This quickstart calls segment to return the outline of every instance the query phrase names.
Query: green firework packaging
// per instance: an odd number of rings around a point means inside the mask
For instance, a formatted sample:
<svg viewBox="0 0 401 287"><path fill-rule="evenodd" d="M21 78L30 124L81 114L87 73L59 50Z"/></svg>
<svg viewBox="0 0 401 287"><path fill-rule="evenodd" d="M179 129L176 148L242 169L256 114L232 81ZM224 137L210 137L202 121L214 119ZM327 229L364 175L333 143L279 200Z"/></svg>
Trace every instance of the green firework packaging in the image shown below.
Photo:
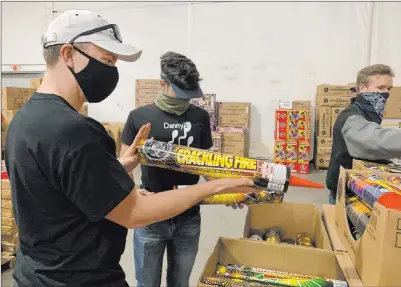
<svg viewBox="0 0 401 287"><path fill-rule="evenodd" d="M260 268L248 267L239 265L227 264L219 264L216 268L215 277L219 277L243 280L249 282L258 283L264 286L269 286L274 285L278 286L301 287L307 287L311 286L322 287L345 287L349 285L344 281L329 279L318 277L308 276L273 270L268 270Z"/></svg>

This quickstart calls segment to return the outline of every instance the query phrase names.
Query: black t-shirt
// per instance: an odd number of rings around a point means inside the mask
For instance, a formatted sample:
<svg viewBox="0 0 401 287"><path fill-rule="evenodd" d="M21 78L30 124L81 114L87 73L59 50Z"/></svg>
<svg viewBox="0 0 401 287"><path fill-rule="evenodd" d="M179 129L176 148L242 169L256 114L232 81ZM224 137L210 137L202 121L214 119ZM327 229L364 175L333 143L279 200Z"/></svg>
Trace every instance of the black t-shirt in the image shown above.
<svg viewBox="0 0 401 287"><path fill-rule="evenodd" d="M151 123L151 129L149 137L154 137L155 140L193 147L203 149L207 149L211 148L213 144L211 134L209 115L206 110L191 104L185 113L180 116L162 111L154 104L141 107L132 111L129 115L122 134L121 141L127 145L131 145L135 137L141 126L147 123ZM142 165L142 188L152 192L160 192L170 190L175 186L184 185L192 185L197 184L199 180L199 176L156 167L151 167ZM199 212L199 206L196 205L182 214L183 215L192 216Z"/></svg>
<svg viewBox="0 0 401 287"><path fill-rule="evenodd" d="M66 101L55 95L35 93L16 115L9 128L6 144L6 167L11 181L13 210L19 230L20 247L17 254L17 260L14 278L20 286L47 286L51 287L66 286L126 286L125 275L119 263L120 259L125 247L127 229L104 218L134 189L134 183L115 156L116 147L114 142L100 123L75 111Z"/></svg>

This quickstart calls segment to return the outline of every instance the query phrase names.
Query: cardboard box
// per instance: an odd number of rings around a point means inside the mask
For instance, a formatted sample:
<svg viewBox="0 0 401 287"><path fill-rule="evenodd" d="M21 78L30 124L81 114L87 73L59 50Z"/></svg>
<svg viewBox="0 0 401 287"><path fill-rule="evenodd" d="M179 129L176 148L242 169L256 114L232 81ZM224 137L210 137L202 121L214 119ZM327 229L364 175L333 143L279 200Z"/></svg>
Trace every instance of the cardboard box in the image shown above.
<svg viewBox="0 0 401 287"><path fill-rule="evenodd" d="M250 128L251 108L251 103L229 102L220 102L218 105L218 126L223 127Z"/></svg>
<svg viewBox="0 0 401 287"><path fill-rule="evenodd" d="M342 259L342 255L330 251L313 248L293 246L289 245L269 244L259 241L246 240L242 239L219 238L214 250L207 262L200 276L197 287L211 287L201 282L201 277L208 277L214 274L217 264L221 263L230 264L236 264L246 266L294 273L302 275L317 276L338 280L346 280L346 275L341 269L337 257Z"/></svg>
<svg viewBox="0 0 401 287"><path fill-rule="evenodd" d="M1 228L1 236L3 240L3 236L6 235L10 236L14 236L18 234L18 229L16 225L11 227L9 226L2 225Z"/></svg>
<svg viewBox="0 0 401 287"><path fill-rule="evenodd" d="M253 234L257 234L263 237L269 228L275 228L279 230L282 240L287 239L291 239L295 241L298 234L302 232L306 232L310 234L316 248L328 250L333 250L327 233L320 215L319 211L315 205L289 202L284 202L279 204L269 204L265 205L261 204L250 205L248 208L244 229L243 237L246 238Z"/></svg>
<svg viewBox="0 0 401 287"><path fill-rule="evenodd" d="M401 87L393 87L390 92L390 96L386 103L384 112L383 117L383 118L388 119L401 119Z"/></svg>
<svg viewBox="0 0 401 287"><path fill-rule="evenodd" d="M4 241L1 242L1 247L3 251L9 252L12 253L16 253L18 245L19 244L15 244Z"/></svg>
<svg viewBox="0 0 401 287"><path fill-rule="evenodd" d="M1 234L1 242L4 243L4 242L9 243L16 245L18 244L18 233L16 233L11 235Z"/></svg>
<svg viewBox="0 0 401 287"><path fill-rule="evenodd" d="M363 282L367 286L378 286L382 287L386 286L400 286L401 280L401 274L400 270L401 260L401 211L388 209L377 202L373 205L372 214L370 220L364 232L358 240L354 239L351 233L345 208L346 177L348 173L355 172L364 176L378 173L379 172L347 170L340 168L340 174L337 191L336 216L335 226L338 234L355 267ZM384 175L393 175L390 173L380 173Z"/></svg>
<svg viewBox="0 0 401 287"><path fill-rule="evenodd" d="M274 162L276 163L280 163L284 164L286 161L287 156L287 152L286 141L284 141L276 140L275 144L274 157Z"/></svg>
<svg viewBox="0 0 401 287"><path fill-rule="evenodd" d="M333 129L335 123L337 119L337 118L342 111L346 109L344 108L336 107L332 107L331 110L331 129Z"/></svg>
<svg viewBox="0 0 401 287"><path fill-rule="evenodd" d="M30 88L33 89L37 90L41 84L43 80L43 77L41 77L39 78L31 79L30 82Z"/></svg>
<svg viewBox="0 0 401 287"><path fill-rule="evenodd" d="M275 135L275 139L278 140L285 140L287 139L288 119L288 111L284 110L276 110L275 113L276 120Z"/></svg>
<svg viewBox="0 0 401 287"><path fill-rule="evenodd" d="M34 89L27 88L9 87L2 87L2 110L17 110L19 109L26 103L36 90Z"/></svg>
<svg viewBox="0 0 401 287"><path fill-rule="evenodd" d="M287 153L286 165L290 167L292 173L293 172L297 172L298 154L298 142L296 141L287 141L287 150L286 155Z"/></svg>
<svg viewBox="0 0 401 287"><path fill-rule="evenodd" d="M317 137L316 143L318 147L330 147L331 149L333 142L333 138L329 137Z"/></svg>
<svg viewBox="0 0 401 287"><path fill-rule="evenodd" d="M322 209L322 217L332 246L334 251L345 252L346 252L346 250L340 239L340 238L335 229L335 223L336 209L335 205L323 204Z"/></svg>
<svg viewBox="0 0 401 287"><path fill-rule="evenodd" d="M6 208L2 208L1 211L2 217L13 218L13 213L12 209ZM5 199L2 199L2 201L5 201Z"/></svg>
<svg viewBox="0 0 401 287"><path fill-rule="evenodd" d="M317 121L317 136L320 137L330 137L331 135L331 108L329 107L317 107L317 116L318 114Z"/></svg>
<svg viewBox="0 0 401 287"><path fill-rule="evenodd" d="M3 217L3 215L1 219L1 223L3 226L7 226L13 228L17 228L17 226L14 218L7 217Z"/></svg>
<svg viewBox="0 0 401 287"><path fill-rule="evenodd" d="M329 97L346 97L351 98L349 97L353 97L357 94L355 92L351 91L352 85L331 85L323 84L317 86L317 94L318 96Z"/></svg>
<svg viewBox="0 0 401 287"><path fill-rule="evenodd" d="M319 169L324 168L328 168L330 163L330 156L326 155L321 155L317 154L316 156L315 163L315 167Z"/></svg>
<svg viewBox="0 0 401 287"><path fill-rule="evenodd" d="M331 156L332 148L333 147L321 147L317 146L317 153L318 155L327 156Z"/></svg>
<svg viewBox="0 0 401 287"><path fill-rule="evenodd" d="M12 120L17 112L16 110L4 110L2 111L3 119L1 126L2 127L1 131L2 143L1 141L2 150L5 150L5 146L8 128Z"/></svg>
<svg viewBox="0 0 401 287"><path fill-rule="evenodd" d="M124 126L124 124L123 123L111 122L106 122L102 123L109 135L114 139L116 146L116 150L117 156L119 156L121 148L121 139L120 141L122 131Z"/></svg>
<svg viewBox="0 0 401 287"><path fill-rule="evenodd" d="M229 129L219 128L221 132L222 149L222 153L225 153L234 155L247 157L249 148L249 135L248 131L240 129L236 130L234 128L231 132Z"/></svg>
<svg viewBox="0 0 401 287"><path fill-rule="evenodd" d="M350 99L352 98L344 97L328 97L318 96L316 99L316 106L338 107L343 107L345 108L349 106L350 104Z"/></svg>
<svg viewBox="0 0 401 287"><path fill-rule="evenodd" d="M154 89L159 90L161 87L160 83L160 79L137 79L135 88L136 90L141 89Z"/></svg>
<svg viewBox="0 0 401 287"><path fill-rule="evenodd" d="M160 89L138 89L136 90L135 99L135 108L140 108L138 107L144 106L149 104L153 104L156 99L160 94Z"/></svg>
<svg viewBox="0 0 401 287"><path fill-rule="evenodd" d="M310 110L310 101L305 101L293 100L295 101L289 100L280 100L279 103L279 108L282 109L295 109Z"/></svg>

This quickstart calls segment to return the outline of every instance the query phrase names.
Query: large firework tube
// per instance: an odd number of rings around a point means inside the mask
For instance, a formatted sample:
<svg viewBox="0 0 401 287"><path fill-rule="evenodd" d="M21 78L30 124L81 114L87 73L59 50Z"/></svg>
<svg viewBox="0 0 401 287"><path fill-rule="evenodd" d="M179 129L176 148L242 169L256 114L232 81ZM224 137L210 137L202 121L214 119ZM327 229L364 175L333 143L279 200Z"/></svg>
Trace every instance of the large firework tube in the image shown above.
<svg viewBox="0 0 401 287"><path fill-rule="evenodd" d="M368 207L373 208L374 203L383 195L392 191L386 188L382 185L376 181L367 178L357 174L352 173L348 175L348 186L349 190L359 197L364 203L368 205Z"/></svg>
<svg viewBox="0 0 401 287"><path fill-rule="evenodd" d="M290 168L286 166L267 162L259 160L204 150L152 140L140 140L136 152L139 158L141 164L163 168L199 175L216 178L239 178L244 177L252 179L255 183L255 186L263 190L274 192L278 194L284 194L288 189L289 185L316 188L323 188L322 185L291 175Z"/></svg>
<svg viewBox="0 0 401 287"><path fill-rule="evenodd" d="M202 277L201 280L202 283L214 286L225 287L267 287L265 286L277 287L277 285L273 285L273 284L269 285L256 283L252 282L248 282L244 280L239 279L235 279L220 277Z"/></svg>
<svg viewBox="0 0 401 287"><path fill-rule="evenodd" d="M279 286L300 287L307 287L311 286L320 287L344 287L349 285L344 281L302 275L279 271L263 269L261 268L247 267L239 265L225 264L219 264L216 268L215 277L220 277L227 278L244 280L248 282L253 282L263 284L269 286L271 283Z"/></svg>
<svg viewBox="0 0 401 287"><path fill-rule="evenodd" d="M348 217L356 229L359 234L363 234L369 222L372 211L362 202L356 197L350 197L346 199L346 212Z"/></svg>

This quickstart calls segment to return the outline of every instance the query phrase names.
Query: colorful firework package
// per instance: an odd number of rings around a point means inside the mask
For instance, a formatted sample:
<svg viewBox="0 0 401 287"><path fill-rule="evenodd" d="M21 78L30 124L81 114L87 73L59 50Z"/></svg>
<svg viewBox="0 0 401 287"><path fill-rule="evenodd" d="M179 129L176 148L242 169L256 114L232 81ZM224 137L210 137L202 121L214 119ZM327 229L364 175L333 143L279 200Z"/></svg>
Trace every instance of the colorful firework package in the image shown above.
<svg viewBox="0 0 401 287"><path fill-rule="evenodd" d="M365 230L369 222L372 211L361 201L356 197L350 197L346 199L346 212L348 217L355 228L354 232L353 230L355 240L356 238L357 240L360 236Z"/></svg>
<svg viewBox="0 0 401 287"><path fill-rule="evenodd" d="M279 243L281 242L281 238L280 233L278 230L279 229L271 228L266 232L265 239L266 242L275 243Z"/></svg>
<svg viewBox="0 0 401 287"><path fill-rule="evenodd" d="M296 238L296 244L299 245L309 247L314 247L313 240L311 235L305 232L301 232L303 233L299 233Z"/></svg>
<svg viewBox="0 0 401 287"><path fill-rule="evenodd" d="M393 164L385 165L378 164L370 162L359 160L354 160L353 163L353 169L358 170L366 170L382 172L391 173L401 173L401 167Z"/></svg>
<svg viewBox="0 0 401 287"><path fill-rule="evenodd" d="M302 275L279 271L244 266L231 264L218 264L214 276L216 278L227 278L235 280L242 280L251 283L258 283L264 286L282 286L307 287L311 286L322 287L344 287L349 285L344 281L336 280L318 277L308 276Z"/></svg>
<svg viewBox="0 0 401 287"><path fill-rule="evenodd" d="M151 139L140 141L136 152L139 158L140 164L158 167L199 175L217 178L235 178L246 177L252 179L255 184L254 186L262 191L258 193L248 193L215 195L204 200L199 204L231 204L276 203L282 202L285 193L290 185L318 188L323 188L322 185L291 175L290 171L287 166L262 161L255 159L236 156L228 154L216 153L209 151L157 141Z"/></svg>

